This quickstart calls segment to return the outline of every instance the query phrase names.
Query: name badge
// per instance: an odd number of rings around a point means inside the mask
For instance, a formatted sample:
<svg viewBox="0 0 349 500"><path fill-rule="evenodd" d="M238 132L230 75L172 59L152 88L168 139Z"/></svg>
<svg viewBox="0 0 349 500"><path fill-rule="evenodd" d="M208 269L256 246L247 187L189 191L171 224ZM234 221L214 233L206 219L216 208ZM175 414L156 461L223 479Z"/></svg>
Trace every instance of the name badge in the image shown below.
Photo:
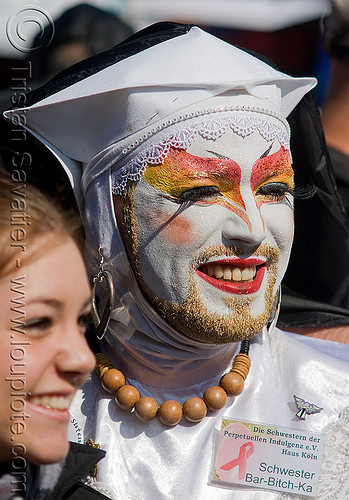
<svg viewBox="0 0 349 500"><path fill-rule="evenodd" d="M211 481L212 485L234 488L237 484L244 487L261 488L312 497L317 496L317 491L324 445L324 435L315 433L272 425L223 418Z"/></svg>

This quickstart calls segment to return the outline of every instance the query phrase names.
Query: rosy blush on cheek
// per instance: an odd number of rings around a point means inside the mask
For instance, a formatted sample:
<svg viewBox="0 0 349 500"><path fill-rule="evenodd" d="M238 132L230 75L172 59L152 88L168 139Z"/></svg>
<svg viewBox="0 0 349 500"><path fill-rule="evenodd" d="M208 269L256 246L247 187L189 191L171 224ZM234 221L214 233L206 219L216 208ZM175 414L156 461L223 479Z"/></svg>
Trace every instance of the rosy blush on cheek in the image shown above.
<svg viewBox="0 0 349 500"><path fill-rule="evenodd" d="M159 225L163 228L161 232L162 236L169 244L181 246L195 242L195 229L193 223L189 220L184 215L178 214L175 216L169 213L164 212L159 215L158 221Z"/></svg>

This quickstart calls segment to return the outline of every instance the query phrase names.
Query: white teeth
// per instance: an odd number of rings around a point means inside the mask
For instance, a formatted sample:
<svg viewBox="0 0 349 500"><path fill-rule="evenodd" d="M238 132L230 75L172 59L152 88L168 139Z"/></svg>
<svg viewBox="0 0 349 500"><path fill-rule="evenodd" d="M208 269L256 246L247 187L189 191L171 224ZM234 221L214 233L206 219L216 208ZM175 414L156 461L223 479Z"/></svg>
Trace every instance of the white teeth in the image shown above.
<svg viewBox="0 0 349 500"><path fill-rule="evenodd" d="M242 271L242 280L249 280L253 278L252 269L250 268L244 268Z"/></svg>
<svg viewBox="0 0 349 500"><path fill-rule="evenodd" d="M50 400L49 396L42 396L40 402L41 406L45 406L45 407L49 406L49 402Z"/></svg>
<svg viewBox="0 0 349 500"><path fill-rule="evenodd" d="M221 266L217 265L215 267L215 277L218 279L223 277L223 268Z"/></svg>
<svg viewBox="0 0 349 500"><path fill-rule="evenodd" d="M214 267L209 265L207 269L207 274L210 276L214 276L215 272Z"/></svg>
<svg viewBox="0 0 349 500"><path fill-rule="evenodd" d="M252 281L256 274L256 266L254 266L243 268L225 265L208 265L202 267L202 271L212 277L219 279L228 281L241 282Z"/></svg>
<svg viewBox="0 0 349 500"><path fill-rule="evenodd" d="M234 281L240 281L242 280L242 276L241 269L235 267L233 270L232 276Z"/></svg>
<svg viewBox="0 0 349 500"><path fill-rule="evenodd" d="M70 401L69 402L69 398L67 401L67 398L63 396L60 397L56 399L58 399L57 404L57 408L61 410L63 410L68 409Z"/></svg>
<svg viewBox="0 0 349 500"><path fill-rule="evenodd" d="M64 410L68 409L70 404L71 398L68 396L54 396L45 395L41 396L35 396L30 398L30 402L35 405L54 409Z"/></svg>
<svg viewBox="0 0 349 500"><path fill-rule="evenodd" d="M224 280L231 280L232 275L231 270L227 267L225 268L224 268L223 272L223 276Z"/></svg>

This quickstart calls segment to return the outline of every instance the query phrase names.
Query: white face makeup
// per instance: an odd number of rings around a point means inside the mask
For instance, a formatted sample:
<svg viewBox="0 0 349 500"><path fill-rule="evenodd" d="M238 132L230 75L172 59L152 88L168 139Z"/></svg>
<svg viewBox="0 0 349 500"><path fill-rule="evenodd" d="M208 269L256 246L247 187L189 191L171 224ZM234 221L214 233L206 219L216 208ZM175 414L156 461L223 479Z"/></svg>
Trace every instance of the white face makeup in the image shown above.
<svg viewBox="0 0 349 500"><path fill-rule="evenodd" d="M130 257L144 293L150 302L170 324L188 336L205 341L219 343L249 338L258 333L268 320L280 282L286 269L293 238L293 212L290 191L294 187L290 153L276 140L268 142L255 132L244 139L229 130L215 141L198 138L187 151L172 148L162 165L148 166L143 178L137 183L129 201L127 229L123 232L129 255L134 252L137 259Z"/></svg>

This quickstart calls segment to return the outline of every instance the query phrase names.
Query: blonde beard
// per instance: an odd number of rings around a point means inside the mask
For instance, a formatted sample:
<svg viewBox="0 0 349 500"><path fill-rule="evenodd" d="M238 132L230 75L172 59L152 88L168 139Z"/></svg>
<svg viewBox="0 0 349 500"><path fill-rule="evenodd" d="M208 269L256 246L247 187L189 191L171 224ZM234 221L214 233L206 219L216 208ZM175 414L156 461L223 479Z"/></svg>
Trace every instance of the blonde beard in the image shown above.
<svg viewBox="0 0 349 500"><path fill-rule="evenodd" d="M135 185L130 183L121 200L122 234L129 259L143 294L156 311L175 329L190 338L204 342L215 344L224 344L252 338L261 331L268 322L272 314L277 297L274 292L277 274L277 264L279 257L279 251L271 246L263 245L254 252L252 256L268 256L271 263L267 272L269 276L264 298L265 301L263 311L254 317L251 313L251 305L257 298L246 296L224 297L223 301L225 305L231 312L223 314L210 312L205 305L198 293L194 277L196 266L195 262L189 278L189 296L183 303L173 303L160 298L150 289L144 281L141 272L139 242L134 214L134 189ZM216 255L241 255L241 251L235 247L217 247L204 251L200 257L201 262Z"/></svg>
<svg viewBox="0 0 349 500"><path fill-rule="evenodd" d="M172 327L190 338L204 342L215 344L224 344L249 339L259 333L270 320L277 298L273 292L276 281L276 269L270 269L270 273L264 299L265 299L264 308L262 312L256 316L251 315L251 305L257 298L243 296L223 298L224 305L232 311L224 314L210 312L199 295L193 278L191 275L189 286L190 291L189 296L183 303L177 304L166 301L154 295L144 283L140 284L142 290L149 302Z"/></svg>

